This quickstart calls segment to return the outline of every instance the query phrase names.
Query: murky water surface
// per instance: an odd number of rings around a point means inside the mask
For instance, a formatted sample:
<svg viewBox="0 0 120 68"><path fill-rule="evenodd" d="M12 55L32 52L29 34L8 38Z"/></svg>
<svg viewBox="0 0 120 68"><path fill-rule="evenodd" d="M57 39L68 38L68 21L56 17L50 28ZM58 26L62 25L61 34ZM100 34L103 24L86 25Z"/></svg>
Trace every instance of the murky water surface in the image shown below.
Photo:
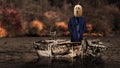
<svg viewBox="0 0 120 68"><path fill-rule="evenodd" d="M37 41L41 39L46 39L48 38L34 37L25 37L21 38L0 38L0 68L120 68L120 38L116 37L115 38L111 37L103 38L99 38L105 42L111 43L107 45L108 49L106 50L104 54L105 54L101 59L99 58L94 58L88 57L84 59L81 60L79 57L75 59L76 58L67 60L65 59L59 59L55 60L57 59L45 58L39 58L38 60L38 57L36 53L36 51L33 47L32 43L35 41Z"/></svg>

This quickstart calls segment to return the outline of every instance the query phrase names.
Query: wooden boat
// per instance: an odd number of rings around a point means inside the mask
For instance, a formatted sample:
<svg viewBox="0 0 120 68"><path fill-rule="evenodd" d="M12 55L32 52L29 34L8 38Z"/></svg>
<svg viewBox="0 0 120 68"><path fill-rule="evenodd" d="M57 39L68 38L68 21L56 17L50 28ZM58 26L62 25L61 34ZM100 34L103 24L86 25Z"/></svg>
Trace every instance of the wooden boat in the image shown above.
<svg viewBox="0 0 120 68"><path fill-rule="evenodd" d="M82 56L80 57L83 58L83 55L91 55L95 57L99 55L103 50L105 50L106 47L102 44L103 43L99 41L101 40L83 40L82 43L78 42L70 42L70 40L62 39L58 39L54 40L44 40L38 41L33 43L35 48L36 49L39 56L41 57L45 57L60 58L73 58L78 56Z"/></svg>

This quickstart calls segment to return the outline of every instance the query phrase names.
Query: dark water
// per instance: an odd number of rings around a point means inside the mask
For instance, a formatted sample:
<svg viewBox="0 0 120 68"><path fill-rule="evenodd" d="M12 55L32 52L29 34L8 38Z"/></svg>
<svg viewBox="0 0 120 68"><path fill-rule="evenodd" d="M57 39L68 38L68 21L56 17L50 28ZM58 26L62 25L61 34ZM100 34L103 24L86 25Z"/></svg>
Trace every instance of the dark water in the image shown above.
<svg viewBox="0 0 120 68"><path fill-rule="evenodd" d="M107 55L102 58L104 59L96 58L86 58L82 60L80 59L79 58L70 60L62 59L57 60L48 58L42 58L38 59L37 55L36 57L36 52L32 45L34 41L37 41L41 39L46 39L48 38L34 37L24 37L22 38L4 38L0 39L0 68L120 68L120 38L118 37L107 37L101 38L101 40L106 41L110 43L112 43L112 45L108 45L107 47L109 48L105 51L105 55Z"/></svg>
<svg viewBox="0 0 120 68"><path fill-rule="evenodd" d="M92 58L78 59L70 59L72 60L68 59L70 60L62 59L55 59L45 58L41 58L39 59L35 59L31 61L27 62L24 62L24 60L22 61L12 61L4 62L0 62L0 68L120 68L120 63L116 61L113 62L112 60L111 62L106 60L106 61L101 60L103 59L97 58Z"/></svg>

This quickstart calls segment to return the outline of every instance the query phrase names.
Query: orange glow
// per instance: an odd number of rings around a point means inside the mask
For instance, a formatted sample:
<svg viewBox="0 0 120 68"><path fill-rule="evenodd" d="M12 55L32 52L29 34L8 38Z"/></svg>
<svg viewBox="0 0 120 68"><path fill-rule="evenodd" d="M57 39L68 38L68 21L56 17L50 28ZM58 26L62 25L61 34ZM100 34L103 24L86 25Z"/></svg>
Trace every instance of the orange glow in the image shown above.
<svg viewBox="0 0 120 68"><path fill-rule="evenodd" d="M44 30L45 26L44 27L43 23L38 20L34 20L31 24L32 29L33 28L36 28L40 31Z"/></svg>
<svg viewBox="0 0 120 68"><path fill-rule="evenodd" d="M7 32L2 26L0 22L0 37L6 37L7 36Z"/></svg>
<svg viewBox="0 0 120 68"><path fill-rule="evenodd" d="M56 27L64 30L68 30L68 27L66 23L64 22L56 22L55 25Z"/></svg>

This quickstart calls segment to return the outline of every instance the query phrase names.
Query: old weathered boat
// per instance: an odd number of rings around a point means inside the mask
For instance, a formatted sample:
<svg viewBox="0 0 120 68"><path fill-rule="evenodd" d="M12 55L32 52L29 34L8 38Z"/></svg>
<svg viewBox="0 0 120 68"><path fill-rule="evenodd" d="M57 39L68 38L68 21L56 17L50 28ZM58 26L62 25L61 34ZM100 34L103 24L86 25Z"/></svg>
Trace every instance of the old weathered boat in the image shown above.
<svg viewBox="0 0 120 68"><path fill-rule="evenodd" d="M84 39L81 43L79 42L70 42L70 40L62 39L53 39L55 40L51 39L47 39L49 40L43 40L35 42L34 41L34 46L37 51L38 55L41 57L45 57L60 58L73 58L79 56L82 58L86 55L87 56L91 56L96 57L100 56L102 51L106 49L106 48L101 41L96 39L94 40L90 40Z"/></svg>

